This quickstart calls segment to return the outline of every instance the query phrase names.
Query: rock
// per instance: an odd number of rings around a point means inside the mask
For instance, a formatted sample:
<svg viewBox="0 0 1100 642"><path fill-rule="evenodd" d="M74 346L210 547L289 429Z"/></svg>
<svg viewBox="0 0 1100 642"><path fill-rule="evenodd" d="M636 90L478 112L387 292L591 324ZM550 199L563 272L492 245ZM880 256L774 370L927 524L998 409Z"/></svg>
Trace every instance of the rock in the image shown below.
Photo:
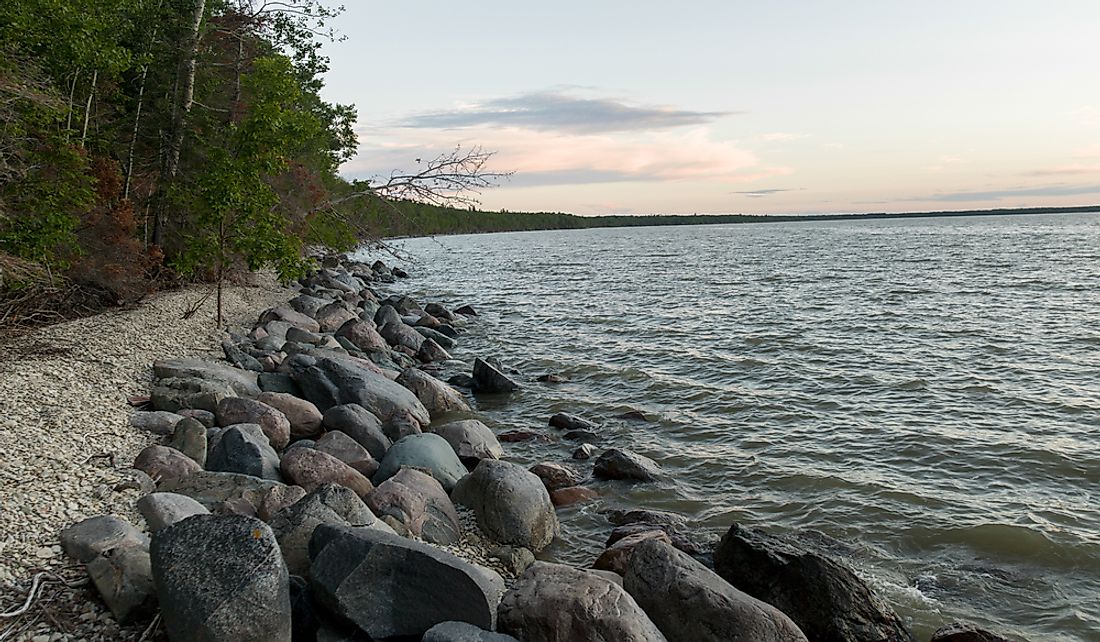
<svg viewBox="0 0 1100 642"><path fill-rule="evenodd" d="M503 634L491 632L463 622L451 622L439 623L427 631L422 638L420 642L519 642L516 638Z"/></svg>
<svg viewBox="0 0 1100 642"><path fill-rule="evenodd" d="M644 422L648 420L647 416L640 411L635 410L631 410L614 416L613 418L630 421L640 421Z"/></svg>
<svg viewBox="0 0 1100 642"><path fill-rule="evenodd" d="M431 422L429 413L412 392L406 388L369 369L360 363L347 358L324 357L316 359L314 365L298 372L296 378L306 397L323 412L334 406L354 403L362 406L384 422L400 410L407 410L422 426Z"/></svg>
<svg viewBox="0 0 1100 642"><path fill-rule="evenodd" d="M648 539L637 544L629 558L623 586L671 642L807 642L807 638L793 621L781 611L736 589L696 560L658 539Z"/></svg>
<svg viewBox="0 0 1100 642"><path fill-rule="evenodd" d="M227 384L190 377L169 377L158 379L152 387L150 395L153 407L159 410L174 412L190 408L213 411L224 398L237 396L235 391Z"/></svg>
<svg viewBox="0 0 1100 642"><path fill-rule="evenodd" d="M209 382L222 384L232 389L238 396L253 397L259 394L258 379L257 373L243 370L233 367L226 363L190 358L192 359L165 359L155 361L153 365L154 374L156 379L173 378L198 378ZM203 408L212 412L212 408Z"/></svg>
<svg viewBox="0 0 1100 642"><path fill-rule="evenodd" d="M538 376L536 380L542 383L566 383L569 381L567 377L555 374L549 373Z"/></svg>
<svg viewBox="0 0 1100 642"><path fill-rule="evenodd" d="M423 371L416 368L408 368L401 373L396 382L404 386L413 392L431 415L435 416L449 412L470 412L471 408L459 392Z"/></svg>
<svg viewBox="0 0 1100 642"><path fill-rule="evenodd" d="M282 321L305 330L316 333L320 331L320 324L311 317L296 311L288 306L282 305L266 310L259 318L259 322L265 324L270 321ZM265 325L270 333L271 329Z"/></svg>
<svg viewBox="0 0 1100 642"><path fill-rule="evenodd" d="M390 305L384 303L376 312L373 319L378 328L390 323L403 323L400 313Z"/></svg>
<svg viewBox="0 0 1100 642"><path fill-rule="evenodd" d="M433 340L440 346L445 349L449 349L455 347L456 343L453 338L439 330L427 327L419 326L412 328L426 340Z"/></svg>
<svg viewBox="0 0 1100 642"><path fill-rule="evenodd" d="M348 487L362 498L373 490L372 482L356 470L330 454L309 448L295 448L287 451L282 458L281 470L286 477L308 491L312 491L322 484L330 483Z"/></svg>
<svg viewBox="0 0 1100 642"><path fill-rule="evenodd" d="M431 476L413 468L402 468L367 496L366 503L374 513L383 518L389 517L399 522L407 533L434 544L453 544L459 541L461 534L459 518L450 499L439 482Z"/></svg>
<svg viewBox="0 0 1100 642"><path fill-rule="evenodd" d="M619 539L602 552L592 565L595 569L611 571L621 575L625 575L628 567L628 563L634 550L641 542L654 539L671 544L671 539L663 530L658 529L645 531Z"/></svg>
<svg viewBox="0 0 1100 642"><path fill-rule="evenodd" d="M483 459L499 459L504 455L504 451L491 429L479 420L461 420L433 427L432 432L441 436L451 445L462 462L471 468Z"/></svg>
<svg viewBox="0 0 1100 642"><path fill-rule="evenodd" d="M600 439L599 435L591 430L572 430L567 432L563 435L563 439L570 441L589 443L598 443Z"/></svg>
<svg viewBox="0 0 1100 642"><path fill-rule="evenodd" d="M438 318L449 321L454 320L455 317L453 313L440 304L435 302L431 302L426 304L425 304L423 308L426 313Z"/></svg>
<svg viewBox="0 0 1100 642"><path fill-rule="evenodd" d="M148 545L134 546L117 547L105 551L88 562L86 568L92 582L119 624L128 624L136 620L150 616L155 612L157 604L152 575Z"/></svg>
<svg viewBox="0 0 1100 642"><path fill-rule="evenodd" d="M410 326L403 322L397 323L391 321L379 327L378 333L386 340L388 344L396 347L401 346L408 348L414 354L420 349L425 337Z"/></svg>
<svg viewBox="0 0 1100 642"><path fill-rule="evenodd" d="M447 379L447 383L453 386L471 389L474 387L475 383L471 376L464 374L456 374Z"/></svg>
<svg viewBox="0 0 1100 642"><path fill-rule="evenodd" d="M261 495L258 502L255 506L255 514L263 521L268 522L281 510L296 503L306 496L307 492L304 488L294 485L279 485L269 489Z"/></svg>
<svg viewBox="0 0 1100 642"><path fill-rule="evenodd" d="M580 486L571 486L573 487L562 488L549 491L551 501L555 507L563 507L578 503L582 503L596 499L599 495L595 490Z"/></svg>
<svg viewBox="0 0 1100 642"><path fill-rule="evenodd" d="M559 524L547 491L540 478L514 463L486 459L481 461L471 474L460 480L453 490L452 499L474 510L479 527L493 540L501 543L523 546L537 553L550 543L559 532Z"/></svg>
<svg viewBox="0 0 1100 642"><path fill-rule="evenodd" d="M318 450L329 454L355 469L366 477L370 477L378 470L378 463L363 446L341 431L331 431L316 441L313 447Z"/></svg>
<svg viewBox="0 0 1100 642"><path fill-rule="evenodd" d="M498 441L506 443L512 443L530 441L537 441L545 443L549 443L553 441L549 436L537 431L523 430L511 430L502 432L497 435Z"/></svg>
<svg viewBox="0 0 1100 642"><path fill-rule="evenodd" d="M417 358L421 361L427 363L445 361L452 359L450 354L434 340L430 338L426 338L421 345L417 353Z"/></svg>
<svg viewBox="0 0 1100 642"><path fill-rule="evenodd" d="M288 569L291 574L308 578L310 570L308 546L315 528L321 524L329 524L380 529L392 533L391 529L378 519L357 495L350 489L332 484L321 484L299 501L281 510L271 518L270 525L282 551Z"/></svg>
<svg viewBox="0 0 1100 642"><path fill-rule="evenodd" d="M420 434L423 432L419 423L411 414L405 411L400 411L392 416L383 424L382 429L387 438L392 441L396 441L409 435Z"/></svg>
<svg viewBox="0 0 1100 642"><path fill-rule="evenodd" d="M589 460L598 450L594 445L585 443L587 444L583 444L573 451L572 455L572 459L577 460Z"/></svg>
<svg viewBox="0 0 1100 642"><path fill-rule="evenodd" d="M940 628L933 633L930 642L1011 642L1010 640L970 624L956 622Z"/></svg>
<svg viewBox="0 0 1100 642"><path fill-rule="evenodd" d="M348 339L355 347L364 352L388 349L388 343L378 332L373 323L358 319L354 319L347 322L336 331L335 336Z"/></svg>
<svg viewBox="0 0 1100 642"><path fill-rule="evenodd" d="M288 301L288 305L294 310L307 316L314 317L320 309L331 302L331 300L317 297L306 294L302 294Z"/></svg>
<svg viewBox="0 0 1100 642"><path fill-rule="evenodd" d="M499 630L526 642L667 642L665 638L634 600L621 586L597 574L558 564L536 562L522 575L505 595L498 609Z"/></svg>
<svg viewBox="0 0 1100 642"><path fill-rule="evenodd" d="M628 450L613 448L605 451L595 460L593 474L596 478L609 479L643 481L655 481L661 474L660 468L653 460Z"/></svg>
<svg viewBox="0 0 1100 642"><path fill-rule="evenodd" d="M319 630L322 625L322 615L312 599L312 592L304 578L292 575L289 579L289 588L291 604L292 634L292 642L320 642Z"/></svg>
<svg viewBox="0 0 1100 642"><path fill-rule="evenodd" d="M423 312L422 308L415 300L408 296L398 295L392 295L386 299L387 303L395 308L398 313L403 314L409 314L415 312Z"/></svg>
<svg viewBox="0 0 1100 642"><path fill-rule="evenodd" d="M165 441L168 446L181 452L193 460L201 467L205 466L207 455L207 428L196 419L188 417L182 419L177 423L175 433Z"/></svg>
<svg viewBox="0 0 1100 642"><path fill-rule="evenodd" d="M254 507L259 506L264 496L274 488L285 487L281 483L241 474L220 472L200 471L185 477L164 482L159 489L163 492L172 492L191 497L213 512L220 510L225 503L244 501Z"/></svg>
<svg viewBox="0 0 1100 642"><path fill-rule="evenodd" d="M678 526L638 522L618 526L613 529L605 545L610 547L617 542L628 537L659 531L667 535L674 547L702 561L708 559L710 551L692 539L690 531L684 527Z"/></svg>
<svg viewBox="0 0 1100 642"><path fill-rule="evenodd" d="M143 533L126 521L113 515L102 515L83 520L62 530L60 534L60 543L66 554L81 563L86 563L110 550L118 548L136 547L147 548L149 540Z"/></svg>
<svg viewBox="0 0 1100 642"><path fill-rule="evenodd" d="M489 553L490 558L497 561L506 569L516 576L521 575L528 567L536 561L534 555L528 548L506 545L493 548Z"/></svg>
<svg viewBox="0 0 1100 642"><path fill-rule="evenodd" d="M357 314L348 309L344 302L338 301L326 305L319 309L315 317L318 323L321 332L330 333L337 331L345 323L353 319L357 319Z"/></svg>
<svg viewBox="0 0 1100 642"><path fill-rule="evenodd" d="M311 402L288 393L272 392L264 392L257 397L257 401L261 402L281 412L289 422L290 428L289 433L291 438L314 438L320 434L323 416L319 409Z"/></svg>
<svg viewBox="0 0 1100 642"><path fill-rule="evenodd" d="M130 424L132 427L159 435L169 435L173 433L176 425L184 417L176 413L167 411L147 411L143 412L137 412L130 416Z"/></svg>
<svg viewBox="0 0 1100 642"><path fill-rule="evenodd" d="M673 527L681 526L687 523L687 517L674 512L648 509L634 509L628 510L610 509L605 512L609 522L618 526L637 523L652 524Z"/></svg>
<svg viewBox="0 0 1100 642"><path fill-rule="evenodd" d="M496 368L480 358L475 358L472 375L475 384L474 389L479 392L496 393L506 393L519 389L519 385Z"/></svg>
<svg viewBox="0 0 1100 642"><path fill-rule="evenodd" d="M151 445L142 450L135 460L133 467L145 473L159 484L171 480L182 478L202 470L201 466L192 459L179 451L165 446Z"/></svg>
<svg viewBox="0 0 1100 642"><path fill-rule="evenodd" d="M300 388L293 378L286 374L281 373L263 373L259 375L258 382L263 392L274 393L283 393L292 395L296 397L302 397L303 394Z"/></svg>
<svg viewBox="0 0 1100 642"><path fill-rule="evenodd" d="M560 464L552 463L540 463L533 466L528 470L541 479L548 490L552 490L574 486L578 485L582 481L581 476L571 469Z"/></svg>
<svg viewBox="0 0 1100 642"><path fill-rule="evenodd" d="M178 412L181 416L194 419L207 428L215 427L215 416L213 412L199 409L182 409Z"/></svg>
<svg viewBox="0 0 1100 642"><path fill-rule="evenodd" d="M257 372L262 372L263 368L260 362L254 357L248 354L238 346L228 340L223 340L221 344L226 360L233 364L240 369Z"/></svg>
<svg viewBox="0 0 1100 642"><path fill-rule="evenodd" d="M290 423L286 415L270 405L253 399L241 398L228 398L222 400L217 406L215 412L219 425L228 426L238 424L258 424L269 441L271 447L277 450L282 450L289 443L290 435Z"/></svg>
<svg viewBox="0 0 1100 642"><path fill-rule="evenodd" d="M413 325L416 327L424 327L434 329L438 328L441 324L440 320L427 313L423 313L416 321Z"/></svg>
<svg viewBox="0 0 1100 642"><path fill-rule="evenodd" d="M153 574L165 630L174 642L186 640L232 640L236 642L289 642L291 638L291 610L287 569L273 533L267 525L253 517L198 515L157 532L150 550Z"/></svg>
<svg viewBox="0 0 1100 642"><path fill-rule="evenodd" d="M175 493L163 492L156 492L144 496L139 499L136 506L138 510L144 518L150 532L155 532L196 514L208 514L209 510L192 498Z"/></svg>
<svg viewBox="0 0 1100 642"><path fill-rule="evenodd" d="M550 426L564 430L582 430L593 431L598 430L599 426L593 422L589 421L578 416L565 413L556 413L550 417L548 422Z"/></svg>
<svg viewBox="0 0 1100 642"><path fill-rule="evenodd" d="M375 483L380 484L394 475L403 467L419 468L428 472L449 492L454 488L456 482L468 472L448 442L438 435L427 433L405 436L393 444L380 463L379 469L373 478Z"/></svg>
<svg viewBox="0 0 1100 642"><path fill-rule="evenodd" d="M385 433L381 423L376 416L365 408L357 404L347 404L332 407L324 413L323 426L329 431L338 431L345 434L364 447L374 460L381 460L392 444L391 440Z"/></svg>
<svg viewBox="0 0 1100 642"><path fill-rule="evenodd" d="M373 638L404 636L420 636L437 624L449 621L460 621L491 630L496 628L496 606L504 589L503 579L491 570L473 565L431 545L390 534L366 529L321 525L316 529L309 547L312 560L311 572L317 600L335 614L351 620Z"/></svg>
<svg viewBox="0 0 1100 642"><path fill-rule="evenodd" d="M454 310L454 313L466 316L478 316L478 314L475 310L472 305L464 305Z"/></svg>
<svg viewBox="0 0 1100 642"><path fill-rule="evenodd" d="M281 481L279 456L272 447L260 425L252 423L243 423L226 427L212 447L208 456L207 467L208 471L237 473L277 481Z"/></svg>
<svg viewBox="0 0 1100 642"><path fill-rule="evenodd" d="M910 638L901 620L894 611L874 594L870 587L846 567L831 559L801 546L792 540L778 538L759 531L751 531L735 523L725 535L715 552L715 566L718 574L742 591L772 605L791 616L809 639L830 642L876 640L887 642L909 642Z"/></svg>

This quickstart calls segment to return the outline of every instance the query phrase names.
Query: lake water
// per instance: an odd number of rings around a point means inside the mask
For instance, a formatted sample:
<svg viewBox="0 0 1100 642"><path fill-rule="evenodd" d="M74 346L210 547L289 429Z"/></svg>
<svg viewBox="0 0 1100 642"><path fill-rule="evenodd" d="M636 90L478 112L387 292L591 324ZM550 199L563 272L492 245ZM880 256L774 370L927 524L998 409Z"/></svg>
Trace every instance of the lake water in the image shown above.
<svg viewBox="0 0 1100 642"><path fill-rule="evenodd" d="M658 484L595 483L600 501L559 511L564 533L546 557L590 565L611 528L599 511L608 507L647 507L684 512L702 535L719 536L734 521L779 533L815 529L847 545L836 550L910 622L920 641L951 619L970 620L1024 640L1100 640L1100 215L1061 215L609 229L460 236L407 240L400 245L417 259L405 264L414 278L395 287L427 300L474 304L481 313L453 353L459 359L496 355L529 383L508 401L482 400L478 409L494 429L544 429L549 414L562 410L599 421L605 444L632 449L659 461L670 475ZM510 458L523 464L568 459L572 443L505 444ZM626 410L641 410L656 421L644 424L611 419ZM533 383L535 376L552 371L571 380L558 385Z"/></svg>

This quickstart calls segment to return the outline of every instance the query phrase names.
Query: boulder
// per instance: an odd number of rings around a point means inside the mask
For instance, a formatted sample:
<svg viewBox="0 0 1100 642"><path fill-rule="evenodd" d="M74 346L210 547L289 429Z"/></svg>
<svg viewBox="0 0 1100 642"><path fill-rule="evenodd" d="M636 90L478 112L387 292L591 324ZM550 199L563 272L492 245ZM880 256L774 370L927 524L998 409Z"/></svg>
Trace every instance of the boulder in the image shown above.
<svg viewBox="0 0 1100 642"><path fill-rule="evenodd" d="M390 305L384 303L376 312L373 319L378 328L390 323L403 323L400 313Z"/></svg>
<svg viewBox="0 0 1100 642"><path fill-rule="evenodd" d="M1013 642L1006 638L966 623L955 622L938 629L933 633L930 642Z"/></svg>
<svg viewBox="0 0 1100 642"><path fill-rule="evenodd" d="M361 497L365 496L373 490L372 482L356 470L330 454L309 448L292 448L283 455L281 466L282 473L290 480L310 492L322 484L329 483L347 487Z"/></svg>
<svg viewBox="0 0 1100 642"><path fill-rule="evenodd" d="M441 348L448 349L455 347L456 343L453 337L443 332L444 326L440 325L438 329L428 328L430 327L417 326L412 328L426 340L430 340L435 341Z"/></svg>
<svg viewBox="0 0 1100 642"><path fill-rule="evenodd" d="M196 419L187 417L182 419L177 423L175 432L165 441L168 446L181 452L193 460L201 467L205 466L208 451L207 434L207 428Z"/></svg>
<svg viewBox="0 0 1100 642"><path fill-rule="evenodd" d="M528 567L535 562L534 554L527 548L519 546L503 545L494 548L489 551L489 555L490 559L496 560L502 567L510 572L515 576L521 575Z"/></svg>
<svg viewBox="0 0 1100 642"><path fill-rule="evenodd" d="M266 324L271 321L281 321L308 331L316 333L320 331L320 326L318 322L311 317L301 313L286 305L280 305L265 311L259 318L259 323ZM271 334L271 328L265 325L265 327Z"/></svg>
<svg viewBox="0 0 1100 642"><path fill-rule="evenodd" d="M60 543L66 554L81 563L86 563L112 549L132 547L148 548L149 538L128 522L114 515L102 515L83 520L62 530L60 534Z"/></svg>
<svg viewBox="0 0 1100 642"><path fill-rule="evenodd" d="M153 365L154 374L156 379L173 378L196 378L225 385L231 388L238 396L253 397L259 394L257 373L243 370L234 367L226 363L193 358L156 360ZM205 408L212 411L212 408Z"/></svg>
<svg viewBox="0 0 1100 642"><path fill-rule="evenodd" d="M497 435L498 441L506 443L513 443L531 441L535 441L543 443L551 443L553 440L547 435L541 432L519 429L521 430L511 430L502 432Z"/></svg>
<svg viewBox="0 0 1100 642"><path fill-rule="evenodd" d="M566 383L570 380L564 376L552 373L546 373L548 374L539 375L536 380L542 383L551 383L555 384Z"/></svg>
<svg viewBox="0 0 1100 642"><path fill-rule="evenodd" d="M475 391L490 393L506 393L519 389L519 385L491 364L479 358L475 358L472 374Z"/></svg>
<svg viewBox="0 0 1100 642"><path fill-rule="evenodd" d="M228 426L238 424L258 424L269 441L271 447L277 450L282 450L289 443L290 435L290 423L286 415L268 404L252 399L235 397L223 399L217 406L215 412L218 423L222 426Z"/></svg>
<svg viewBox="0 0 1100 642"><path fill-rule="evenodd" d="M555 507L562 507L593 500L600 496L594 489L578 486L571 486L573 487L562 488L549 491L551 501Z"/></svg>
<svg viewBox="0 0 1100 642"><path fill-rule="evenodd" d="M619 539L602 552L592 565L595 569L611 571L621 576L626 574L629 560L635 548L642 542L651 539L656 539L671 544L671 540L667 533L659 529L645 531Z"/></svg>
<svg viewBox="0 0 1100 642"><path fill-rule="evenodd" d="M382 483L367 496L366 503L374 513L383 518L389 518L400 524L407 533L434 544L453 544L458 542L461 536L460 522L452 502L439 482L430 475L412 468L402 468L393 476Z"/></svg>
<svg viewBox="0 0 1100 642"><path fill-rule="evenodd" d="M697 561L663 541L648 539L637 544L629 558L624 579L624 588L645 611L670 642L807 642L807 638L794 622L780 610L738 590Z"/></svg>
<svg viewBox="0 0 1100 642"><path fill-rule="evenodd" d="M179 414L184 417L194 419L207 428L210 428L214 426L216 422L214 413L210 411L198 409L180 409Z"/></svg>
<svg viewBox="0 0 1100 642"><path fill-rule="evenodd" d="M667 535L672 545L676 548L700 560L708 559L711 552L708 548L701 545L692 538L690 529L682 526L638 522L616 526L609 536L605 546L611 547L620 540L634 536L657 531Z"/></svg>
<svg viewBox="0 0 1100 642"><path fill-rule="evenodd" d="M640 523L672 527L677 527L685 525L689 519L685 516L676 512L648 509L631 509L627 510L615 509L610 509L604 512L609 522L617 526Z"/></svg>
<svg viewBox="0 0 1100 642"><path fill-rule="evenodd" d="M417 358L421 361L426 363L446 361L452 358L450 354L437 342L430 338L426 338L417 353Z"/></svg>
<svg viewBox="0 0 1100 642"><path fill-rule="evenodd" d="M386 340L388 344L397 347L402 346L409 349L414 354L420 349L425 337L410 326L403 322L395 322L391 321L379 327L378 333Z"/></svg>
<svg viewBox="0 0 1100 642"><path fill-rule="evenodd" d="M353 319L357 319L357 313L351 311L344 302L338 301L327 304L318 310L315 316L321 332L330 333L334 332L340 328L345 323Z"/></svg>
<svg viewBox="0 0 1100 642"><path fill-rule="evenodd" d="M86 569L92 582L117 621L124 625L150 616L155 612L157 604L152 575L149 551L147 545L111 548L87 562Z"/></svg>
<svg viewBox="0 0 1100 642"><path fill-rule="evenodd" d="M433 416L449 412L468 412L472 410L459 392L445 383L417 368L408 368L401 373L396 382L411 390L429 412Z"/></svg>
<svg viewBox="0 0 1100 642"><path fill-rule="evenodd" d="M563 439L570 441L586 443L599 443L600 439L599 435L593 431L580 429L582 430L572 430L567 432L563 435Z"/></svg>
<svg viewBox="0 0 1100 642"><path fill-rule="evenodd" d="M183 478L202 470L201 466L192 459L179 451L165 446L151 445L141 451L136 458L133 467L143 472L159 484L168 481Z"/></svg>
<svg viewBox="0 0 1100 642"><path fill-rule="evenodd" d="M563 465L554 463L537 463L528 470L540 479L549 491L564 488L576 486L582 481L581 476L573 470Z"/></svg>
<svg viewBox="0 0 1100 642"><path fill-rule="evenodd" d="M272 447L260 425L253 423L243 423L226 427L212 447L207 459L207 471L237 473L277 481L281 481L279 456Z"/></svg>
<svg viewBox="0 0 1100 642"><path fill-rule="evenodd" d="M354 319L347 322L336 331L335 336L349 340L356 348L364 352L388 349L388 343L378 332L373 323L358 319Z"/></svg>
<svg viewBox="0 0 1100 642"><path fill-rule="evenodd" d="M209 510L192 498L180 494L167 492L154 492L141 497L136 504L138 510L144 518L150 532L155 532L172 525L193 515L208 514Z"/></svg>
<svg viewBox="0 0 1100 642"><path fill-rule="evenodd" d="M790 539L783 539L734 524L724 536L714 554L716 571L736 588L789 614L811 640L826 642L861 642L867 640L887 642L909 642L910 637L900 617L873 592L869 586L847 567Z"/></svg>
<svg viewBox="0 0 1100 642"><path fill-rule="evenodd" d="M594 431L598 430L599 426L593 422L571 414L560 412L551 416L548 422L550 426L564 430L583 430Z"/></svg>
<svg viewBox="0 0 1100 642"><path fill-rule="evenodd" d="M305 396L323 412L334 406L353 403L361 405L384 422L398 411L406 410L423 426L430 422L430 414L413 393L404 387L371 370L361 363L350 358L323 357L315 359L313 365L298 370L295 376Z"/></svg>
<svg viewBox="0 0 1100 642"><path fill-rule="evenodd" d="M219 402L228 397L235 397L236 393L228 384L191 377L168 377L156 380L151 389L150 396L153 407L159 410L175 412L189 408L211 411L215 410Z"/></svg>
<svg viewBox="0 0 1100 642"><path fill-rule="evenodd" d="M255 506L255 513L262 521L269 522L281 510L301 500L307 493L304 488L294 485L279 485L269 489L259 497L259 501Z"/></svg>
<svg viewBox="0 0 1100 642"><path fill-rule="evenodd" d="M350 466L368 478L372 476L378 469L378 463L363 446L341 431L332 431L327 433L315 442L313 447L317 450L329 454Z"/></svg>
<svg viewBox="0 0 1100 642"><path fill-rule="evenodd" d="M478 314L472 306L467 304L459 307L454 310L454 313L465 316L478 316Z"/></svg>
<svg viewBox="0 0 1100 642"><path fill-rule="evenodd" d="M485 459L480 462L472 473L459 481L452 494L453 500L474 510L479 527L493 540L501 543L523 546L537 553L550 543L559 532L559 524L547 491L540 479L522 467L509 462Z"/></svg>
<svg viewBox="0 0 1100 642"><path fill-rule="evenodd" d="M527 569L504 596L498 610L498 630L527 642L666 642L666 638L632 598L620 585L597 574L558 564L537 562Z"/></svg>
<svg viewBox="0 0 1100 642"><path fill-rule="evenodd" d="M257 359L246 352L239 346L228 340L223 340L221 344L226 360L241 369L256 372L263 372L263 366ZM251 348L251 344L247 342L248 347Z"/></svg>
<svg viewBox="0 0 1100 642"><path fill-rule="evenodd" d="M177 423L184 417L174 412L164 411L147 411L145 412L135 412L130 418L130 425L135 428L159 435L168 435L172 434Z"/></svg>
<svg viewBox="0 0 1100 642"><path fill-rule="evenodd" d="M432 427L432 431L447 440L463 463L472 469L481 459L499 459L504 456L504 451L491 429L479 420L462 420Z"/></svg>
<svg viewBox="0 0 1100 642"><path fill-rule="evenodd" d="M605 451L596 459L593 469L593 475L598 478L616 480L653 481L660 477L661 473L660 467L653 460L628 450L613 448Z"/></svg>
<svg viewBox="0 0 1100 642"><path fill-rule="evenodd" d="M198 515L156 532L150 551L154 583L161 608L164 628L172 642L227 640L238 642L289 642L291 638L291 610L288 573L275 537L268 525L252 517Z"/></svg>
<svg viewBox="0 0 1100 642"><path fill-rule="evenodd" d="M311 402L291 394L279 392L264 392L257 397L257 401L261 402L281 412L289 420L291 438L314 438L320 434L323 416L319 409Z"/></svg>
<svg viewBox="0 0 1100 642"><path fill-rule="evenodd" d="M314 317L320 309L332 302L330 299L320 298L306 294L302 294L288 301L288 305L294 310L307 316Z"/></svg>
<svg viewBox="0 0 1100 642"><path fill-rule="evenodd" d="M589 460L598 450L594 445L585 443L574 450L571 456L575 460Z"/></svg>
<svg viewBox="0 0 1100 642"><path fill-rule="evenodd" d="M191 497L213 512L219 511L228 503L237 503L244 502L254 507L259 506L264 497L274 488L284 487L283 483L235 473L200 471L185 477L167 481L161 484L159 490L163 492L172 492Z"/></svg>
<svg viewBox="0 0 1100 642"><path fill-rule="evenodd" d="M519 642L516 638L504 634L488 631L464 622L451 622L439 623L427 631L422 638L420 642Z"/></svg>
<svg viewBox="0 0 1100 642"><path fill-rule="evenodd" d="M496 607L504 588L503 579L491 570L471 564L432 545L369 529L320 525L315 531L309 546L312 580L317 600L333 613L352 621L373 638L420 636L437 624L449 621L461 621L489 630L496 629Z"/></svg>
<svg viewBox="0 0 1100 642"><path fill-rule="evenodd" d="M259 374L258 383L264 393L283 393L292 395L296 397L302 397L303 393L298 385L290 375L280 372L272 372Z"/></svg>
<svg viewBox="0 0 1100 642"><path fill-rule="evenodd" d="M278 512L270 520L270 526L281 548L284 559L291 574L308 578L310 570L308 546L314 531L319 524L329 524L373 528L393 532L386 524L380 521L353 491L345 487L332 484L321 484L303 498Z"/></svg>
<svg viewBox="0 0 1100 642"><path fill-rule="evenodd" d="M428 314L443 320L450 321L454 320L455 316L453 313L440 304L435 302L424 304L423 310Z"/></svg>
<svg viewBox="0 0 1100 642"><path fill-rule="evenodd" d="M420 434L423 432L421 425L411 414L406 411L401 411L393 415L382 425L382 429L387 438L392 441L396 441L409 435Z"/></svg>
<svg viewBox="0 0 1100 642"><path fill-rule="evenodd" d="M391 439L385 434L382 424L376 416L365 408L357 404L345 404L330 408L324 413L323 425L326 430L342 432L364 447L375 460L381 460L392 444Z"/></svg>
<svg viewBox="0 0 1100 642"><path fill-rule="evenodd" d="M428 472L449 492L453 489L457 481L466 475L467 471L448 442L438 435L427 433L405 436L393 444L381 461L378 472L373 477L374 483L380 484L394 475L403 467L419 468Z"/></svg>

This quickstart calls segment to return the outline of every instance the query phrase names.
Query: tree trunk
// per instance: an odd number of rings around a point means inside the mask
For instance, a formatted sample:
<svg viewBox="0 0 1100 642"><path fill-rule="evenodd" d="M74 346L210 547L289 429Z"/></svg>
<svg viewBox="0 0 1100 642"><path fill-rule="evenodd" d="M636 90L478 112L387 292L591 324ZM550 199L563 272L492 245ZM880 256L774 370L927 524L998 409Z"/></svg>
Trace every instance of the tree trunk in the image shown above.
<svg viewBox="0 0 1100 642"><path fill-rule="evenodd" d="M181 49L183 53L182 64L179 72L181 92L174 106L170 138L163 163L158 189L160 193L154 223L153 244L163 245L167 218L167 205L166 192L178 173L180 156L185 134L186 121L193 104L197 56L202 20L205 12L206 0L195 0L194 11L189 31Z"/></svg>
<svg viewBox="0 0 1100 642"><path fill-rule="evenodd" d="M137 103L128 151L123 193L123 197L128 200L131 186L136 142L139 133L139 129L143 106L143 98L145 93L148 65L143 65ZM147 241L147 236L143 237Z"/></svg>
<svg viewBox="0 0 1100 642"><path fill-rule="evenodd" d="M92 103L95 93L98 76L98 70L94 70L91 85L89 91L85 109L80 146L83 148L85 146Z"/></svg>

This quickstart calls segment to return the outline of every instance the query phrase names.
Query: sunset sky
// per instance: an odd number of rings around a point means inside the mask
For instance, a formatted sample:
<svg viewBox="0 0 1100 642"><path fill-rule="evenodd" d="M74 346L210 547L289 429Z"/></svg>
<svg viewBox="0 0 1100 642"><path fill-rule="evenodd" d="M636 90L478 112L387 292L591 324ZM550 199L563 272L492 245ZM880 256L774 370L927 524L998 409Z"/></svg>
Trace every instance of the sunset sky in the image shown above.
<svg viewBox="0 0 1100 642"><path fill-rule="evenodd" d="M501 2L381 2L357 0L333 23L348 39L325 48L332 61L326 98L358 105L360 153L342 169L348 177L364 178L415 167L415 161L463 145L496 150L492 169L517 173L480 198L485 209L565 211L581 214L628 213L791 213L934 210L1100 203L1100 2L1093 0L1047 2L1010 0L758 2Z"/></svg>

